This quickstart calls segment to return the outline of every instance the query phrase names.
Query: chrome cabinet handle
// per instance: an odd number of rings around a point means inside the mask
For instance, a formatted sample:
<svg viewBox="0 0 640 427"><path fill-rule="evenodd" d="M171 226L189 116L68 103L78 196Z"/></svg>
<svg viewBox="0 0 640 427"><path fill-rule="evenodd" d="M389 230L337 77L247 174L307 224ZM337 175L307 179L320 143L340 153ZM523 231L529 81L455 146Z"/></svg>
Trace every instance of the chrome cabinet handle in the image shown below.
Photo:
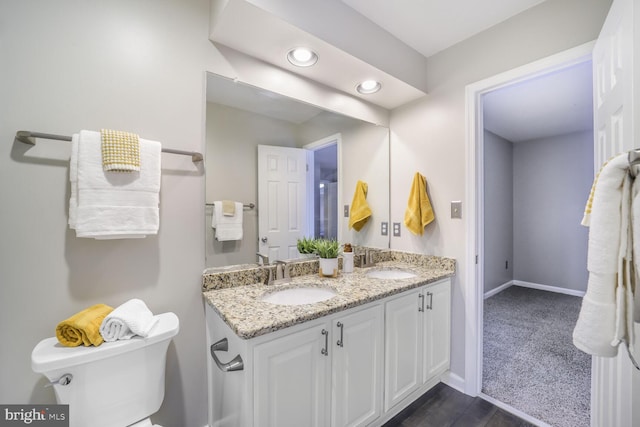
<svg viewBox="0 0 640 427"><path fill-rule="evenodd" d="M325 336L325 343L324 347L321 351L321 354L328 356L328 331L324 329L322 329L321 334Z"/></svg>
<svg viewBox="0 0 640 427"><path fill-rule="evenodd" d="M427 305L427 309L432 310L433 308L433 293L429 292L427 292L427 296L429 296L429 304Z"/></svg>
<svg viewBox="0 0 640 427"><path fill-rule="evenodd" d="M211 355L218 368L224 372L239 371L244 369L243 360L239 354L227 363L222 363L218 358L215 353L215 351L228 351L228 342L227 338L224 338L211 345L210 350Z"/></svg>
<svg viewBox="0 0 640 427"><path fill-rule="evenodd" d="M420 293L419 296L421 303L418 309L419 312L424 312L424 295Z"/></svg>
<svg viewBox="0 0 640 427"><path fill-rule="evenodd" d="M337 342L337 344L339 347L343 347L343 326L345 325L340 322L337 322L336 326L339 328L340 328L340 338Z"/></svg>

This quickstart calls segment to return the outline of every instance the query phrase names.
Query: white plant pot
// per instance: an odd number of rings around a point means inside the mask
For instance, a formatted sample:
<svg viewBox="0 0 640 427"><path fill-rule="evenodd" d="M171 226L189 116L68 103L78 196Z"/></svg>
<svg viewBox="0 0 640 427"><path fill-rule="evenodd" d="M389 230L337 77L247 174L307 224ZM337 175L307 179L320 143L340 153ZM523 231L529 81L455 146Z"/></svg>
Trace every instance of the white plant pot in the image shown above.
<svg viewBox="0 0 640 427"><path fill-rule="evenodd" d="M323 276L332 276L337 275L338 271L338 258L319 258L319 265L321 272Z"/></svg>

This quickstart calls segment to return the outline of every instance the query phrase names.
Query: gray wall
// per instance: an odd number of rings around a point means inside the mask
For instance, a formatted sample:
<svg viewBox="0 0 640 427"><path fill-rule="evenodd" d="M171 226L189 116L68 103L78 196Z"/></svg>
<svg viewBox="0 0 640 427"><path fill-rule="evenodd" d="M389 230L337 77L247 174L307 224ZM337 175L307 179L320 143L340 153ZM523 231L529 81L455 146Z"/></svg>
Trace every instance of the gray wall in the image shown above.
<svg viewBox="0 0 640 427"><path fill-rule="evenodd" d="M513 275L514 255L513 247L514 237L514 232L513 143L497 135L485 130L484 135L484 274L484 293L488 292L514 279ZM508 261L508 269L504 266Z"/></svg>
<svg viewBox="0 0 640 427"><path fill-rule="evenodd" d="M205 325L201 293L201 273L204 267L204 170L192 163L190 157L162 154L159 234L144 239L105 241L77 238L67 226L69 143L40 140L33 149L14 141L15 132L22 129L66 135L85 129L111 128L132 131L174 149L204 151L205 70L214 68L221 60L207 38L209 0L128 1L88 2L77 0L5 0L0 3L0 56L2 60L0 84L0 219L0 275L0 361L0 403L54 403L53 389L44 389L43 377L31 371L30 353L39 340L54 335L56 324L74 313L98 302L115 306L135 296L144 300L153 312L175 311L180 320L180 331L169 347L164 405L152 421L167 426L201 427L207 422Z"/></svg>
<svg viewBox="0 0 640 427"><path fill-rule="evenodd" d="M514 279L586 292L588 274L586 266L588 229L580 225L593 178L593 132L581 132L567 135L515 144L513 153L514 161Z"/></svg>
<svg viewBox="0 0 640 427"><path fill-rule="evenodd" d="M393 110L391 114L391 222L402 222L412 175L420 170L427 179L436 220L427 227L424 235L418 238L403 228L401 237L391 237L391 248L452 257L457 260L457 270L452 289L452 323L451 370L454 375L465 378L465 321L465 312L466 242L465 221L450 219L450 201L465 199L465 184L467 177L465 166L465 87L469 84L596 39L611 4L611 0L548 0L475 36L428 58L428 97ZM463 206L463 218L469 208Z"/></svg>

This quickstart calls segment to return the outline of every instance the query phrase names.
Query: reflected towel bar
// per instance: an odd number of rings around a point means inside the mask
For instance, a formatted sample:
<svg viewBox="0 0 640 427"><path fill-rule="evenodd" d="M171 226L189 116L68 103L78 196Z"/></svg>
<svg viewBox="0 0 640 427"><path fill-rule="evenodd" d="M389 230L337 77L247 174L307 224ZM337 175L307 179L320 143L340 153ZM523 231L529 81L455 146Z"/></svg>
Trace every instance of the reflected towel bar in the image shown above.
<svg viewBox="0 0 640 427"><path fill-rule="evenodd" d="M255 204L254 203L251 203L247 204L243 204L243 206L244 208L253 209L255 208ZM212 203L205 203L206 206L214 206L214 204Z"/></svg>
<svg viewBox="0 0 640 427"><path fill-rule="evenodd" d="M18 131L16 134L16 139L26 144L35 145L35 138L38 138L54 140L70 141L73 139L69 136L67 136L26 131ZM203 157L201 153L166 148L162 148L162 152L174 154L185 155L191 156L194 163L202 161Z"/></svg>

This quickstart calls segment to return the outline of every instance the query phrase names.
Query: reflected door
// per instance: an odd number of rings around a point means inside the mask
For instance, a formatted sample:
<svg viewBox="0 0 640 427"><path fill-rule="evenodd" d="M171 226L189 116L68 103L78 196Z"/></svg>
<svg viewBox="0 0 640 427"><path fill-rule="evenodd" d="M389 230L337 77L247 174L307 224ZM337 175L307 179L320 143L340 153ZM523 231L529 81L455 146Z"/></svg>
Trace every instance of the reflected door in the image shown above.
<svg viewBox="0 0 640 427"><path fill-rule="evenodd" d="M261 254L269 256L270 260L297 258L299 254L297 250L297 239L307 235L306 214L306 191L307 175L306 150L286 147L258 145L258 166L259 238L258 249Z"/></svg>

